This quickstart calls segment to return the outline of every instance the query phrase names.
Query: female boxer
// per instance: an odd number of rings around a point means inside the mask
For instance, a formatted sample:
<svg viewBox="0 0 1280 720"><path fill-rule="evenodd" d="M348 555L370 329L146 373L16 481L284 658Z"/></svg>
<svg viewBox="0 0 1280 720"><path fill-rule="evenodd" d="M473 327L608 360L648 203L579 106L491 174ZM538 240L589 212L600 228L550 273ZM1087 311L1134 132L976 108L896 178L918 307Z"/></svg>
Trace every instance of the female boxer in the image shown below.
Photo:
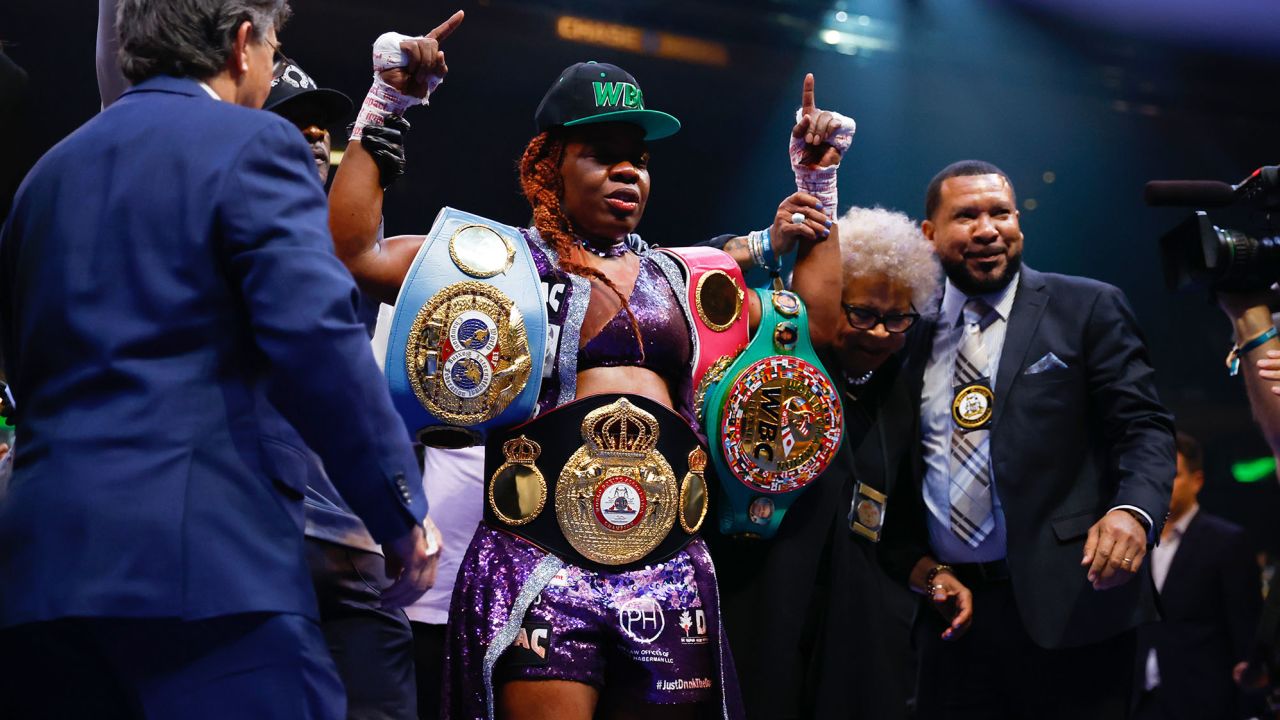
<svg viewBox="0 0 1280 720"><path fill-rule="evenodd" d="M646 108L638 83L622 69L603 63L580 63L566 69L554 81L535 114L538 131L519 162L521 187L533 210L533 225L519 231L548 295L548 322L559 329L551 370L541 382L538 416L510 440L542 439L541 452L562 439L588 449L591 417L604 418L598 433L606 445L620 424L625 451L642 454L645 437L680 438L691 450L698 447L691 404L692 320L683 278L670 258L649 248L634 232L646 207L650 188L648 143L678 130L676 118ZM738 695L719 622L714 571L702 539L674 527L654 553L623 563L625 570L609 570L601 560L613 550L579 554L580 538L536 536L535 525L495 522L487 513L464 557L450 611L450 641L445 703L449 717L588 718L596 715L694 717L708 709L720 717L741 715ZM358 123L331 193L331 224L337 251L365 291L393 303L424 239L421 235L378 239L382 202L379 163L361 143ZM780 205L771 234L799 240L794 288L810 305L815 345L826 343L838 312L839 260L831 222L814 196L798 192ZM460 13L423 38L400 38L401 57L379 68L359 121L375 124L429 94L448 71L438 44L462 21ZM617 480L592 507L618 528L640 520L635 505L646 496L626 480ZM822 136L831 118L813 108L812 78L807 80L801 132L813 130L813 157L823 158ZM533 467L533 446L490 442L487 452ZM682 451L663 462L694 473L695 462ZM560 471L538 466L547 483ZM750 296L750 317L759 318L759 304ZM553 521L536 532L560 533Z"/></svg>

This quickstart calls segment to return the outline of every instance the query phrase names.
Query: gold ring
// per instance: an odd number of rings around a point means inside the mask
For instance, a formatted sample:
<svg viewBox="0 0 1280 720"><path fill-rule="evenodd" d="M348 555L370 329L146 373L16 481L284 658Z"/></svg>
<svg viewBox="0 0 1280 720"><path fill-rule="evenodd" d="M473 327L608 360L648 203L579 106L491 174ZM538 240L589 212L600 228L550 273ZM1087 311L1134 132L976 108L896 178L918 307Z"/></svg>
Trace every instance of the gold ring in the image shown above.
<svg viewBox="0 0 1280 720"><path fill-rule="evenodd" d="M1132 558L1127 557L1122 559L1122 564L1127 566L1128 565L1132 562Z"/></svg>

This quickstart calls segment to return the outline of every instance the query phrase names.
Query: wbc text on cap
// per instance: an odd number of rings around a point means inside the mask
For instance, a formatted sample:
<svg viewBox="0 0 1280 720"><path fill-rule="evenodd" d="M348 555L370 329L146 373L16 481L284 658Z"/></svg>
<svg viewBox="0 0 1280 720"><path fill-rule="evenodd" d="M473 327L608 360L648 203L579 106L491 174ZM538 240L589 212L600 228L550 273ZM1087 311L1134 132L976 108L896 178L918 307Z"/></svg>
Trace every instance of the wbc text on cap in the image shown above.
<svg viewBox="0 0 1280 720"><path fill-rule="evenodd" d="M596 108L605 107L617 108L620 103L623 109L644 109L643 94L637 85L626 82L604 82L596 81L592 83L594 91Z"/></svg>
<svg viewBox="0 0 1280 720"><path fill-rule="evenodd" d="M535 124L539 133L554 127L571 127L601 123L625 123L638 126L644 130L646 140L654 140L673 135L680 127L679 120L666 113L646 108L642 91L636 79L624 70L612 64L590 61L575 64L565 69L547 91L535 113Z"/></svg>

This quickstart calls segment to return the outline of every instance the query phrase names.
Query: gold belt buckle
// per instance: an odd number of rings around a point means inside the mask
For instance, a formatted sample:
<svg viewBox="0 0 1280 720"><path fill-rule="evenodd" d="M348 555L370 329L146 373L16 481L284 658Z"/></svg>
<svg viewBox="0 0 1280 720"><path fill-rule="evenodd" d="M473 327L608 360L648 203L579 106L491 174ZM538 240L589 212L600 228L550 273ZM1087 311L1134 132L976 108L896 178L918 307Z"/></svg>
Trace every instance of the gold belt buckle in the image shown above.
<svg viewBox="0 0 1280 720"><path fill-rule="evenodd" d="M611 404L588 413L581 424L581 433L584 443L571 457L560 474L555 493L556 514L560 529L571 546L589 560L605 565L620 565L640 560L661 543L675 524L679 503L677 482L670 464L656 451L660 425L655 417L622 397Z"/></svg>

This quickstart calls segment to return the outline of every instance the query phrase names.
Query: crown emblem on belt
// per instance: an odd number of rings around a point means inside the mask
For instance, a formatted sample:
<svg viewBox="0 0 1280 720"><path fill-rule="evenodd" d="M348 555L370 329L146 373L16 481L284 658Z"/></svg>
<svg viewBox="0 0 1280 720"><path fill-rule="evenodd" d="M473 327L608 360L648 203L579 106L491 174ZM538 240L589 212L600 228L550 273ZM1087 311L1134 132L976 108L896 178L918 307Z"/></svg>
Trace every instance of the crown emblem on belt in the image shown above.
<svg viewBox="0 0 1280 720"><path fill-rule="evenodd" d="M523 435L507 441L503 445L503 452L508 463L531 464L535 462L541 453L541 448L539 444Z"/></svg>
<svg viewBox="0 0 1280 720"><path fill-rule="evenodd" d="M699 446L689 453L688 458L688 464L690 472L700 473L704 472L708 460L706 452Z"/></svg>
<svg viewBox="0 0 1280 720"><path fill-rule="evenodd" d="M591 452L599 457L608 458L643 459L656 448L659 426L655 417L622 398L607 406L588 413L582 423L582 435Z"/></svg>

